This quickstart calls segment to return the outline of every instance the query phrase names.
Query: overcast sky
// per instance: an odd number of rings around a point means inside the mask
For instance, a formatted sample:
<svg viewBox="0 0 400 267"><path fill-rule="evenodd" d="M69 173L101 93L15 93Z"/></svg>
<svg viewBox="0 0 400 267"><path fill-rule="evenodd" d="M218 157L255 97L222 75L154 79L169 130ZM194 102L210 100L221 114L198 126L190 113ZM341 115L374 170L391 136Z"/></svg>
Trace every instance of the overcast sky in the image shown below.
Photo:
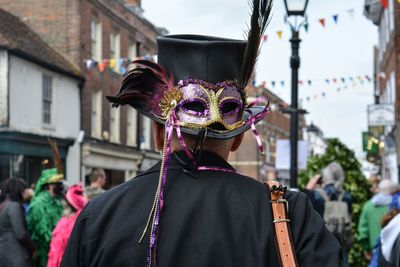
<svg viewBox="0 0 400 267"><path fill-rule="evenodd" d="M306 116L307 122L313 122L322 129L326 137L338 137L350 147L358 152L361 151L361 132L367 130L367 116L366 111L367 105L373 103L373 82L365 82L361 85L360 81L354 85L348 80L346 90L340 80L341 77L373 76L373 47L377 42L377 27L362 14L364 0L310 0L307 11L309 23L309 30L307 34L303 29L300 34L302 39L300 50L301 59L300 80L305 80L305 85L298 88L303 107L310 113ZM145 11L144 15L157 26L164 27L172 34L185 33L203 34L233 38L243 38L250 12L247 0L171 0L167 1L151 0L142 0L142 6ZM264 81L277 81L275 87L268 83L270 89L290 104L290 70L289 66L290 48L289 40L290 31L283 18L285 13L283 0L275 0L272 19L267 31L268 39L262 49L257 69L257 83ZM338 77L338 82L327 84L324 79ZM326 28L322 27L319 22L320 18L326 18ZM338 23L334 23L332 16L338 14ZM278 38L277 31L283 31L282 39ZM348 9L354 9L354 15L349 14ZM306 80L312 80L312 86L308 86ZM285 86L281 87L280 80L285 80ZM321 97L324 91L326 97Z"/></svg>

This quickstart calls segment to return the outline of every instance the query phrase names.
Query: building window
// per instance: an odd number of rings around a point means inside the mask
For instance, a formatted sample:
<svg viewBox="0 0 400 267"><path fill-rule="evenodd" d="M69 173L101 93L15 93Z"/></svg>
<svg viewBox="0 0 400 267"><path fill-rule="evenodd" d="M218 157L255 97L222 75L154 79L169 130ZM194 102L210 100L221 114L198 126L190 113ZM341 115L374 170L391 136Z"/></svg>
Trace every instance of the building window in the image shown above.
<svg viewBox="0 0 400 267"><path fill-rule="evenodd" d="M130 146L137 146L137 130L138 126L137 119L137 112L136 110L132 108L128 108L127 111L127 145Z"/></svg>
<svg viewBox="0 0 400 267"><path fill-rule="evenodd" d="M97 91L92 93L91 122L91 136L95 138L101 138L102 120L102 92L103 91L99 90Z"/></svg>
<svg viewBox="0 0 400 267"><path fill-rule="evenodd" d="M137 56L137 46L135 42L131 42L133 43L129 46L128 53L128 58L132 60L135 60L133 59L137 58L138 54Z"/></svg>
<svg viewBox="0 0 400 267"><path fill-rule="evenodd" d="M141 145L141 149L151 149L151 121L148 117L142 116L142 123L143 121L142 128Z"/></svg>
<svg viewBox="0 0 400 267"><path fill-rule="evenodd" d="M93 20L91 23L91 58L99 62L102 60L102 35L101 24L97 20Z"/></svg>
<svg viewBox="0 0 400 267"><path fill-rule="evenodd" d="M112 108L110 105L110 141L112 142L119 143L120 141L120 109L118 108Z"/></svg>
<svg viewBox="0 0 400 267"><path fill-rule="evenodd" d="M120 68L119 64L120 54L120 35L116 33L111 33L110 36L110 65L111 67L114 71L119 73Z"/></svg>
<svg viewBox="0 0 400 267"><path fill-rule="evenodd" d="M45 74L43 74L42 79L42 87L43 91L42 100L43 105L42 108L42 122L46 124L51 124L51 119L52 99L52 77L49 76Z"/></svg>

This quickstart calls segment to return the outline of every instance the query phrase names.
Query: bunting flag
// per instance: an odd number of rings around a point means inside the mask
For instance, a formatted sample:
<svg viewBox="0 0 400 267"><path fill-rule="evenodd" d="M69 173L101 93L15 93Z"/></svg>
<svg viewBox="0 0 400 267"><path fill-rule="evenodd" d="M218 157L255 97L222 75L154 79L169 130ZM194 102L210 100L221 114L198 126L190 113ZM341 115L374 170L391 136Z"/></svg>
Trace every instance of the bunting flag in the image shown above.
<svg viewBox="0 0 400 267"><path fill-rule="evenodd" d="M86 67L86 68L90 70L91 69L97 66L98 62L97 64L97 61L90 59L89 59L85 61Z"/></svg>
<svg viewBox="0 0 400 267"><path fill-rule="evenodd" d="M321 96L322 94L322 97L325 97L326 93L324 92L322 92Z"/></svg>
<svg viewBox="0 0 400 267"><path fill-rule="evenodd" d="M344 86L355 84L359 84L363 85L366 82L371 82L375 79L372 79L370 75L364 75L358 75L343 77L334 77L322 79L299 79L297 83L301 86L307 85L311 87L314 84L322 83L327 86L335 85L340 84ZM271 80L269 81L262 81L261 86L266 87L268 82L273 88L279 83L283 88L286 83L290 84L290 79L289 81L281 80ZM376 80L382 79L386 79L386 76L384 72L377 74L376 76ZM260 84L257 85L260 86Z"/></svg>
<svg viewBox="0 0 400 267"><path fill-rule="evenodd" d="M99 64L98 62L98 68L100 72L104 72L105 69L107 64L106 60L102 60Z"/></svg>
<svg viewBox="0 0 400 267"><path fill-rule="evenodd" d="M388 0L380 0L381 4L385 9L388 8Z"/></svg>
<svg viewBox="0 0 400 267"><path fill-rule="evenodd" d="M336 25L338 22L338 16L340 15L336 14L332 16L335 23Z"/></svg>
<svg viewBox="0 0 400 267"><path fill-rule="evenodd" d="M263 41L266 42L268 38L268 35L266 34L264 35L263 36Z"/></svg>
<svg viewBox="0 0 400 267"><path fill-rule="evenodd" d="M308 33L309 28L309 24L307 23L305 23L304 26L305 31ZM399 0L399 1L400 1L400 0Z"/></svg>
<svg viewBox="0 0 400 267"><path fill-rule="evenodd" d="M352 19L353 17L354 19L354 8L353 8L351 9L350 9L347 11Z"/></svg>
<svg viewBox="0 0 400 267"><path fill-rule="evenodd" d="M282 39L283 33L283 31L277 31L278 38L281 39Z"/></svg>
<svg viewBox="0 0 400 267"><path fill-rule="evenodd" d="M323 27L325 28L325 19L324 18L320 18L319 21L319 22L322 26Z"/></svg>
<svg viewBox="0 0 400 267"><path fill-rule="evenodd" d="M109 62L109 67L112 69L114 69L116 65L116 60L115 59L111 59Z"/></svg>

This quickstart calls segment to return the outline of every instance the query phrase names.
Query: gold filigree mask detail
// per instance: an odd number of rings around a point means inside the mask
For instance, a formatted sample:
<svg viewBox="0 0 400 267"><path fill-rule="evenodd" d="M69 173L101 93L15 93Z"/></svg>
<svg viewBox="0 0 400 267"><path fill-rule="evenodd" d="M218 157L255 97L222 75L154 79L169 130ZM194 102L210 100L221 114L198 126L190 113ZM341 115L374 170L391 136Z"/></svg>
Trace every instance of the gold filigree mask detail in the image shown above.
<svg viewBox="0 0 400 267"><path fill-rule="evenodd" d="M182 96L182 91L178 88L174 88L174 89L164 92L164 95L160 102L160 106L162 111L162 116L165 118L167 118L172 110L176 107L179 101L181 100Z"/></svg>

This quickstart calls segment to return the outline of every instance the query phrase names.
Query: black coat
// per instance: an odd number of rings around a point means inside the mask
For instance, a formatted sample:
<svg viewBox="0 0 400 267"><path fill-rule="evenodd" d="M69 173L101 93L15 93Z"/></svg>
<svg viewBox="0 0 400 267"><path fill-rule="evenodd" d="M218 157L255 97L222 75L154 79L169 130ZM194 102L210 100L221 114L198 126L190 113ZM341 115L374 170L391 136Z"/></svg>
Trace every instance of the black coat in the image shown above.
<svg viewBox="0 0 400 267"><path fill-rule="evenodd" d="M279 266L277 257L269 196L263 184L251 178L238 174L219 171L198 171L193 177L184 170L184 153L172 154L165 192L165 204L159 227L159 241L157 249L157 262L159 267L169 266L178 267L230 266L269 267ZM140 245L138 241L145 226L153 201L159 175L160 163L143 174L107 192L89 203L78 218L64 255L62 267L80 266L106 267L129 266L145 267L149 241L149 232ZM340 254L341 250L336 240L325 227L321 217L314 211L310 202L303 193L287 192L286 197L289 202L289 217L296 253L300 266L317 266L332 267L341 266ZM226 161L214 154L204 151L198 165L232 168Z"/></svg>

